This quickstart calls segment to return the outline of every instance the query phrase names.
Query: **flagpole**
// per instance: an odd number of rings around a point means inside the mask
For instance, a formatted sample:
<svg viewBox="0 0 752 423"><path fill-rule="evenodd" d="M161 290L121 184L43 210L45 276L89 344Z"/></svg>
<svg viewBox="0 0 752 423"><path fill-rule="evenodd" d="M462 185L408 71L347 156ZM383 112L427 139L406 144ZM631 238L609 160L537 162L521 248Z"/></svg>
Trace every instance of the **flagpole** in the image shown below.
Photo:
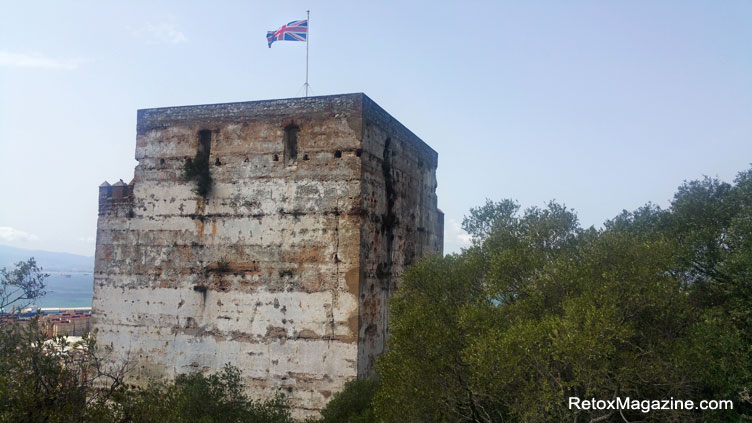
<svg viewBox="0 0 752 423"><path fill-rule="evenodd" d="M310 10L307 10L307 17L306 40L306 69L305 92L305 96L308 97L308 89L309 85L308 80L308 74L309 50L308 48L310 32Z"/></svg>

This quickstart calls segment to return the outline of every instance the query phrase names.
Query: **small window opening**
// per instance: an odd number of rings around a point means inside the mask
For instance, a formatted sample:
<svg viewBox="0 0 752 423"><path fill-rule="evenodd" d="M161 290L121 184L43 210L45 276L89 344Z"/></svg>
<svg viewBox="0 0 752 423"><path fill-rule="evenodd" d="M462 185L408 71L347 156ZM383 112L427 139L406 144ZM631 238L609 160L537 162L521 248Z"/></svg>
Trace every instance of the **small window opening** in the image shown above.
<svg viewBox="0 0 752 423"><path fill-rule="evenodd" d="M340 150L335 150L334 155L335 158L341 158L342 156L342 151Z"/></svg>
<svg viewBox="0 0 752 423"><path fill-rule="evenodd" d="M309 158L307 154L304 154L303 159L305 161L309 160Z"/></svg>
<svg viewBox="0 0 752 423"><path fill-rule="evenodd" d="M160 159L160 165L164 166L165 164L165 159Z"/></svg>
<svg viewBox="0 0 752 423"><path fill-rule="evenodd" d="M284 148L285 164L290 165L295 163L297 159L298 147L297 136L299 131L299 127L295 125L289 125L285 127L284 144Z"/></svg>
<svg viewBox="0 0 752 423"><path fill-rule="evenodd" d="M361 157L362 153L362 149L357 149L356 151L356 155L357 157Z"/></svg>
<svg viewBox="0 0 752 423"><path fill-rule="evenodd" d="M215 163L216 166L221 166L222 164L219 158L216 158Z"/></svg>
<svg viewBox="0 0 752 423"><path fill-rule="evenodd" d="M273 159L273 161L279 161L279 156L276 154L274 154Z"/></svg>

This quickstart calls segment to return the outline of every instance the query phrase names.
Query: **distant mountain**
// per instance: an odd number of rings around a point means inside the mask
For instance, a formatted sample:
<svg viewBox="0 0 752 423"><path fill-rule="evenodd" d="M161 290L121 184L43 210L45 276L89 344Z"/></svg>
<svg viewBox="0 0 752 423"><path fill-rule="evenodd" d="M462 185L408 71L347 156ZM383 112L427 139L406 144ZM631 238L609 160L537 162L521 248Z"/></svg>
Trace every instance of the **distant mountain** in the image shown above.
<svg viewBox="0 0 752 423"><path fill-rule="evenodd" d="M52 252L39 250L30 250L0 245L0 268L4 267L11 268L16 262L28 260L31 256L35 258L38 266L42 267L44 271L49 272L76 273L81 272L92 273L94 266L94 257L85 256L67 253Z"/></svg>

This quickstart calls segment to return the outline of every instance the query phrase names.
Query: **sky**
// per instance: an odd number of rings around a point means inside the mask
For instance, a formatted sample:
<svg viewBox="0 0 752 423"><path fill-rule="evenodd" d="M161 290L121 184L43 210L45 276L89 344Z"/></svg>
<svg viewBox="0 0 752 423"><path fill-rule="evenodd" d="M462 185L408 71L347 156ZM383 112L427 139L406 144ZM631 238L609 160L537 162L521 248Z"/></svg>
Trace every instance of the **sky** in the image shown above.
<svg viewBox="0 0 752 423"><path fill-rule="evenodd" d="M277 42L269 49L265 32L310 14L310 95L363 92L439 152L437 199L445 215L445 252L458 252L469 240L460 228L463 216L487 199L515 198L523 207L543 207L552 199L576 210L582 225L600 227L605 220L650 202L666 207L680 183L707 175L729 181L752 163L752 1L637 0L631 1L306 1L28 1L0 0L3 19L0 39L0 245L94 255L99 183L133 178L137 110L143 108L300 97L305 79L305 43Z"/></svg>

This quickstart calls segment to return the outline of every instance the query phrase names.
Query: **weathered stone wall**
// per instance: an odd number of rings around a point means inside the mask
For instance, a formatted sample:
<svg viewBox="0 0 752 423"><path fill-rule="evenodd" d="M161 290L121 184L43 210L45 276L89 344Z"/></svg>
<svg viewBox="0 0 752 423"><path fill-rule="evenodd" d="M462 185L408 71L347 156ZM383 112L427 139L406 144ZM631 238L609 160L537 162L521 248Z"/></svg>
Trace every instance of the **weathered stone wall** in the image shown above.
<svg viewBox="0 0 752 423"><path fill-rule="evenodd" d="M399 277L409 265L413 264L424 255L443 252L443 214L437 207L436 184L437 153L367 97L364 97L363 111L364 123L362 174L361 190L365 219L361 228L361 274L359 310L361 323L359 337L358 374L364 377L373 373L376 358L384 351L388 335L389 299L398 289Z"/></svg>
<svg viewBox="0 0 752 423"><path fill-rule="evenodd" d="M138 383L192 371L215 371L228 362L240 368L253 396L260 398L284 391L299 418L314 413L348 380L371 373L375 356L383 350L387 327L388 301L404 268L429 251L441 251L442 218L436 206L435 187L436 153L362 94L142 110L138 114L136 158L138 162L132 183L100 186L100 214L98 225L92 320L100 346L112 346L115 359L132 361L131 381ZM211 132L209 159L213 188L205 198L194 193L196 184L183 179L184 163L198 152L200 130ZM297 157L292 157L285 133L290 124L297 127Z"/></svg>

